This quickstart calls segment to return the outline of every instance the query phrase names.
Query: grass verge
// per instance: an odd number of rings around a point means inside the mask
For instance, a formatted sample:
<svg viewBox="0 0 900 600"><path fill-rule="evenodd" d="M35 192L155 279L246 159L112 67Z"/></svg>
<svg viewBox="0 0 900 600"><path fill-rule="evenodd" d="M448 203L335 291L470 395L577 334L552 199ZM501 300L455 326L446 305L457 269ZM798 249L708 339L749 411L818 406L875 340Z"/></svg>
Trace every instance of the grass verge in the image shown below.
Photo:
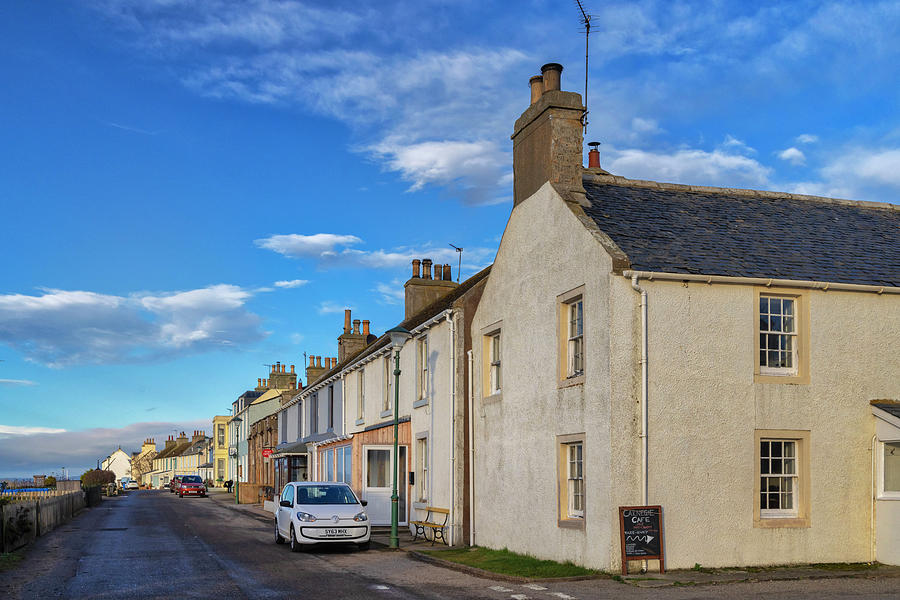
<svg viewBox="0 0 900 600"><path fill-rule="evenodd" d="M23 557L21 553L0 553L0 571L4 571L10 569L20 561L21 561Z"/></svg>
<svg viewBox="0 0 900 600"><path fill-rule="evenodd" d="M530 578L553 578L601 575L602 572L585 568L575 565L570 562L561 563L550 560L541 560L530 556L518 554L505 549L501 550L495 550L478 547L432 551L421 551L425 554L441 559L477 568L491 572L506 575Z"/></svg>

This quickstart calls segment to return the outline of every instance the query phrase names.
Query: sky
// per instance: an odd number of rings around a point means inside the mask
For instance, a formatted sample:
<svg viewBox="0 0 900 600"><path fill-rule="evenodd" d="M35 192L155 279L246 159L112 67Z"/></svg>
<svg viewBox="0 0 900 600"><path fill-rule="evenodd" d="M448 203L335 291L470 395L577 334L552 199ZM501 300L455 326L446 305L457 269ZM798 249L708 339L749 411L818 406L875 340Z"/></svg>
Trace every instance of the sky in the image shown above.
<svg viewBox="0 0 900 600"><path fill-rule="evenodd" d="M546 62L563 63L562 88L584 93L586 44L575 0L314 2L301 0L98 0L43 2L11 0L0 7L0 237L0 477L82 472L116 449L138 450L142 439L205 428L277 361L302 368L305 354L334 357L346 307L380 334L403 319L403 289L413 257L459 265L454 245L462 248L462 278L491 263L512 205L511 128L529 101L528 79ZM600 141L602 167L626 178L774 190L895 203L900 195L900 3L893 1L585 1L591 20L588 80L588 141Z"/></svg>

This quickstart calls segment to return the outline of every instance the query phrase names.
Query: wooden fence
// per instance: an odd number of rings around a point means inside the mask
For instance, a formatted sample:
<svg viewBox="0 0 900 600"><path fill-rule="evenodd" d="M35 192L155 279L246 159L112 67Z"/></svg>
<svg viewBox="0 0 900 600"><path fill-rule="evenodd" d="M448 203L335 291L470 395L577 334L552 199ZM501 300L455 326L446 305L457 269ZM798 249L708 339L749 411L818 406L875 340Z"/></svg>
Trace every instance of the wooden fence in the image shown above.
<svg viewBox="0 0 900 600"><path fill-rule="evenodd" d="M41 495L34 498L15 498L14 502L0 505L0 539L2 541L2 553L10 552L34 541L36 537L44 535L59 526L67 522L79 511L85 507L85 493L79 492L52 492L48 493L34 492L28 493ZM8 498L10 494L4 494L3 498Z"/></svg>

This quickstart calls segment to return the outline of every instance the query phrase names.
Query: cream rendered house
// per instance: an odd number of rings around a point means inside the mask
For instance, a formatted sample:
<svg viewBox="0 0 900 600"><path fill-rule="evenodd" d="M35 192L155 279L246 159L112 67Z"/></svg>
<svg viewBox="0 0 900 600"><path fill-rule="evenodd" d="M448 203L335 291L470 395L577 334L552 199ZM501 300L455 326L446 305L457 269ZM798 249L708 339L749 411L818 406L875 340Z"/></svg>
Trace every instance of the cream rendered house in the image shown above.
<svg viewBox="0 0 900 600"><path fill-rule="evenodd" d="M559 89L560 65L547 65L532 82L532 104L516 123L514 135L515 202L472 326L474 378L474 543L607 570L621 568L618 506L657 504L663 508L667 568L824 562L900 561L900 461L900 410L888 410L900 397L900 215L899 206L745 190L694 187L623 179L599 168L599 154L591 153L592 168L582 168L581 97ZM528 528L510 526L516 515L528 515Z"/></svg>

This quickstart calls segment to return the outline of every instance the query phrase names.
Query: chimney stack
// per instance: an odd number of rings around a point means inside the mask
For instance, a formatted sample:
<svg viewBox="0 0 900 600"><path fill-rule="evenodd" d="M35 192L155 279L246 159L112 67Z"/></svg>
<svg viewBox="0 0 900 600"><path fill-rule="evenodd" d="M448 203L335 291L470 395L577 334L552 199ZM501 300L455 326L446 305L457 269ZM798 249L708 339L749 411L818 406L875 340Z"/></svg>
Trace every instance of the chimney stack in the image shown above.
<svg viewBox="0 0 900 600"><path fill-rule="evenodd" d="M531 97L532 103L516 121L513 135L514 189L514 207L529 197L549 181L561 193L584 195L582 182L583 160L583 129L582 120L584 108L580 94L561 90L561 74L563 67L557 63L547 63L541 69L542 94L536 99L538 84L536 76L530 79Z"/></svg>
<svg viewBox="0 0 900 600"><path fill-rule="evenodd" d="M404 319L408 319L459 285L452 281L450 275L450 265L434 265L434 276L432 280L432 259L421 259L421 264L424 268L423 277L416 277L418 259L413 259L413 277L404 284L405 292L405 314Z"/></svg>

